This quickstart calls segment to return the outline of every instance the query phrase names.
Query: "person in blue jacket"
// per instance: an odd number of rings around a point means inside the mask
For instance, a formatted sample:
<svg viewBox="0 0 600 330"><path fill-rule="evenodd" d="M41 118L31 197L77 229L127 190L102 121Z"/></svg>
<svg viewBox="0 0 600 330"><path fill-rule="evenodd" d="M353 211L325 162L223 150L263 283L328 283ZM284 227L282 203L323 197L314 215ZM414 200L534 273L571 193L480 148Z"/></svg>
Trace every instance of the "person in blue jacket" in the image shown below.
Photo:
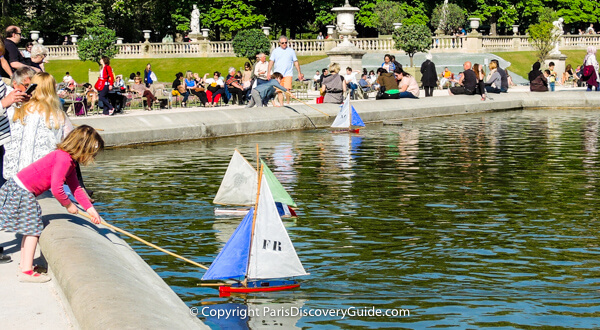
<svg viewBox="0 0 600 330"><path fill-rule="evenodd" d="M261 84L254 88L251 92L251 97L249 102L246 107L250 108L256 105L260 107L264 106L267 101L276 95L276 88L286 93L287 89L280 84L283 78L283 74L276 72L271 75L271 79L265 83ZM274 106L281 106L281 104L277 105L273 102Z"/></svg>

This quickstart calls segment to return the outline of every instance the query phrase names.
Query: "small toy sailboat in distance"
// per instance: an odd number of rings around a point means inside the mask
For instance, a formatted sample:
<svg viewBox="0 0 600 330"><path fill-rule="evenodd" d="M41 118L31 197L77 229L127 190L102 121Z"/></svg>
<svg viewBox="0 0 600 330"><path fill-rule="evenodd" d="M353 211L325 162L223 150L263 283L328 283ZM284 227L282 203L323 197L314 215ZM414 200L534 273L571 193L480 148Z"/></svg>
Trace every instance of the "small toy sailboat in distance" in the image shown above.
<svg viewBox="0 0 600 330"><path fill-rule="evenodd" d="M221 184L212 203L223 205L233 205L242 206L242 208L231 209L215 208L215 215L228 216L244 216L248 211L249 207L256 203L256 196L258 176L257 169L252 166L240 153L237 149L235 149ZM297 206L288 193L261 158L261 163L264 167L264 172L272 192L275 201L281 216L286 217L295 217L297 213L291 208Z"/></svg>
<svg viewBox="0 0 600 330"><path fill-rule="evenodd" d="M277 210L267 179L263 172L264 164L260 172L260 179L258 183L257 205L250 209L242 221L202 278L202 280L214 280L231 279L239 281L231 285L219 286L220 294L262 292L292 289L301 286L297 281L280 279L298 276L309 275L305 270L296 252Z"/></svg>
<svg viewBox="0 0 600 330"><path fill-rule="evenodd" d="M350 94L349 92L347 98L341 106L340 110L331 126L335 130L332 132L342 132L359 133L359 128L352 129L352 126L364 127L365 125L361 118L358 114L354 108L350 103Z"/></svg>

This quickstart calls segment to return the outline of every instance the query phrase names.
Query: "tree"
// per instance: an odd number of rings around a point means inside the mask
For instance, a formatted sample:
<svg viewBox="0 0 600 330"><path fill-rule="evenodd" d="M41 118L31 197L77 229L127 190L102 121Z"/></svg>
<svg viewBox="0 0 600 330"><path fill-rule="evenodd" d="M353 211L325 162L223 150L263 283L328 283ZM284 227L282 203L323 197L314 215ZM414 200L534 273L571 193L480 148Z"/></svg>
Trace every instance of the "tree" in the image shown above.
<svg viewBox="0 0 600 330"><path fill-rule="evenodd" d="M87 29L85 35L78 41L78 55L81 61L94 61L100 65L100 59L105 56L112 58L119 52L115 45L116 37L115 31L111 29L103 27L94 26Z"/></svg>
<svg viewBox="0 0 600 330"><path fill-rule="evenodd" d="M256 55L261 52L269 55L271 46L269 40L263 32L259 29L252 29L248 30L244 30L237 33L232 42L232 46L237 57L247 57L252 64L256 61Z"/></svg>
<svg viewBox="0 0 600 330"><path fill-rule="evenodd" d="M376 16L375 26L378 30L380 34L391 34L394 29L393 23L400 23L406 17L406 13L403 9L399 3L386 0L383 0L378 3L373 11Z"/></svg>
<svg viewBox="0 0 600 330"><path fill-rule="evenodd" d="M251 4L255 1L233 0L215 0L212 7L207 14L201 15L201 21L206 26L212 25L216 30L217 34L217 38L220 38L220 34L224 33L227 38L231 38L239 31L259 27L266 19L265 15L257 14L256 8Z"/></svg>
<svg viewBox="0 0 600 330"><path fill-rule="evenodd" d="M557 40L557 35L553 33L553 24L549 22L542 22L530 26L528 30L529 36L529 40L532 46L536 51L540 62L543 63L546 58L548 54L553 48L554 44Z"/></svg>
<svg viewBox="0 0 600 330"><path fill-rule="evenodd" d="M465 13L463 9L457 5L452 3L445 4L447 5L441 4L437 5L434 9L432 15L431 24L433 29L441 28L446 35L450 35L464 26L466 20ZM439 25L443 18L442 26ZM443 19L444 15L443 12L445 12L445 18ZM444 5L446 7L444 10Z"/></svg>
<svg viewBox="0 0 600 330"><path fill-rule="evenodd" d="M403 25L399 28L393 31L394 48L396 49L405 51L409 55L410 61L410 66L413 67L413 57L416 52L426 52L431 48L432 42L432 34L429 28L425 25L420 24L408 25Z"/></svg>

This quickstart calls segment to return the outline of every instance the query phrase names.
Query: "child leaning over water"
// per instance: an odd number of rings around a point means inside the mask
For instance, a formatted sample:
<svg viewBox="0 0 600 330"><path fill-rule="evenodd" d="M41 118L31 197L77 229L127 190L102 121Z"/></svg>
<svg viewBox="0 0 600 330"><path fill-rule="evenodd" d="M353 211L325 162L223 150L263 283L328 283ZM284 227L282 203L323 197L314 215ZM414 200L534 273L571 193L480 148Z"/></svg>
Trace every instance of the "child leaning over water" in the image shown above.
<svg viewBox="0 0 600 330"><path fill-rule="evenodd" d="M259 85L251 90L251 99L245 108L250 108L256 105L260 107L264 106L270 98L274 97L276 93L276 88L285 92L288 90L280 84L283 78L282 73L276 72L271 75L272 79L266 82ZM274 101L272 105L276 106Z"/></svg>
<svg viewBox="0 0 600 330"><path fill-rule="evenodd" d="M20 171L6 182L0 190L0 229L22 234L21 255L19 278L20 282L31 282L42 283L50 280L49 276L33 272L33 259L38 240L43 228L41 207L35 198L49 189L62 206L66 207L69 213L76 214L79 210L68 198L63 188L63 184L66 183L79 203L88 213L95 224L100 223L100 216L92 205L84 190L80 185L76 175L75 167L77 162L83 165L91 163L99 152L104 149L104 142L96 130L89 126L82 125L71 132L62 142L57 145L57 149Z"/></svg>

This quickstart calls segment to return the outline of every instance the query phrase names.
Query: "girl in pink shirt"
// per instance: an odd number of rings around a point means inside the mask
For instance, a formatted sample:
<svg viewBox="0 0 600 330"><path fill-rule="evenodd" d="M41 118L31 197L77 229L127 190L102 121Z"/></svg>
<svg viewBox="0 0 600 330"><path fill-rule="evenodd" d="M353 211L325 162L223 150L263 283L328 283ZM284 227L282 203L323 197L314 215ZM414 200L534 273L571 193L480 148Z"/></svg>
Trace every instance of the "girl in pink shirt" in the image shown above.
<svg viewBox="0 0 600 330"><path fill-rule="evenodd" d="M23 234L23 238L21 246L21 257L19 278L21 282L46 282L50 280L49 276L33 272L33 260L38 240L43 228L41 208L35 197L50 189L55 198L65 207L69 213L76 214L79 210L69 199L63 188L63 184L66 183L79 203L88 213L95 224L100 223L100 216L92 205L84 190L80 185L75 172L76 161L85 166L92 162L96 156L104 147L104 142L96 130L89 126L82 125L71 132L62 142L57 145L57 149L23 169L5 183L0 190L0 229Z"/></svg>

